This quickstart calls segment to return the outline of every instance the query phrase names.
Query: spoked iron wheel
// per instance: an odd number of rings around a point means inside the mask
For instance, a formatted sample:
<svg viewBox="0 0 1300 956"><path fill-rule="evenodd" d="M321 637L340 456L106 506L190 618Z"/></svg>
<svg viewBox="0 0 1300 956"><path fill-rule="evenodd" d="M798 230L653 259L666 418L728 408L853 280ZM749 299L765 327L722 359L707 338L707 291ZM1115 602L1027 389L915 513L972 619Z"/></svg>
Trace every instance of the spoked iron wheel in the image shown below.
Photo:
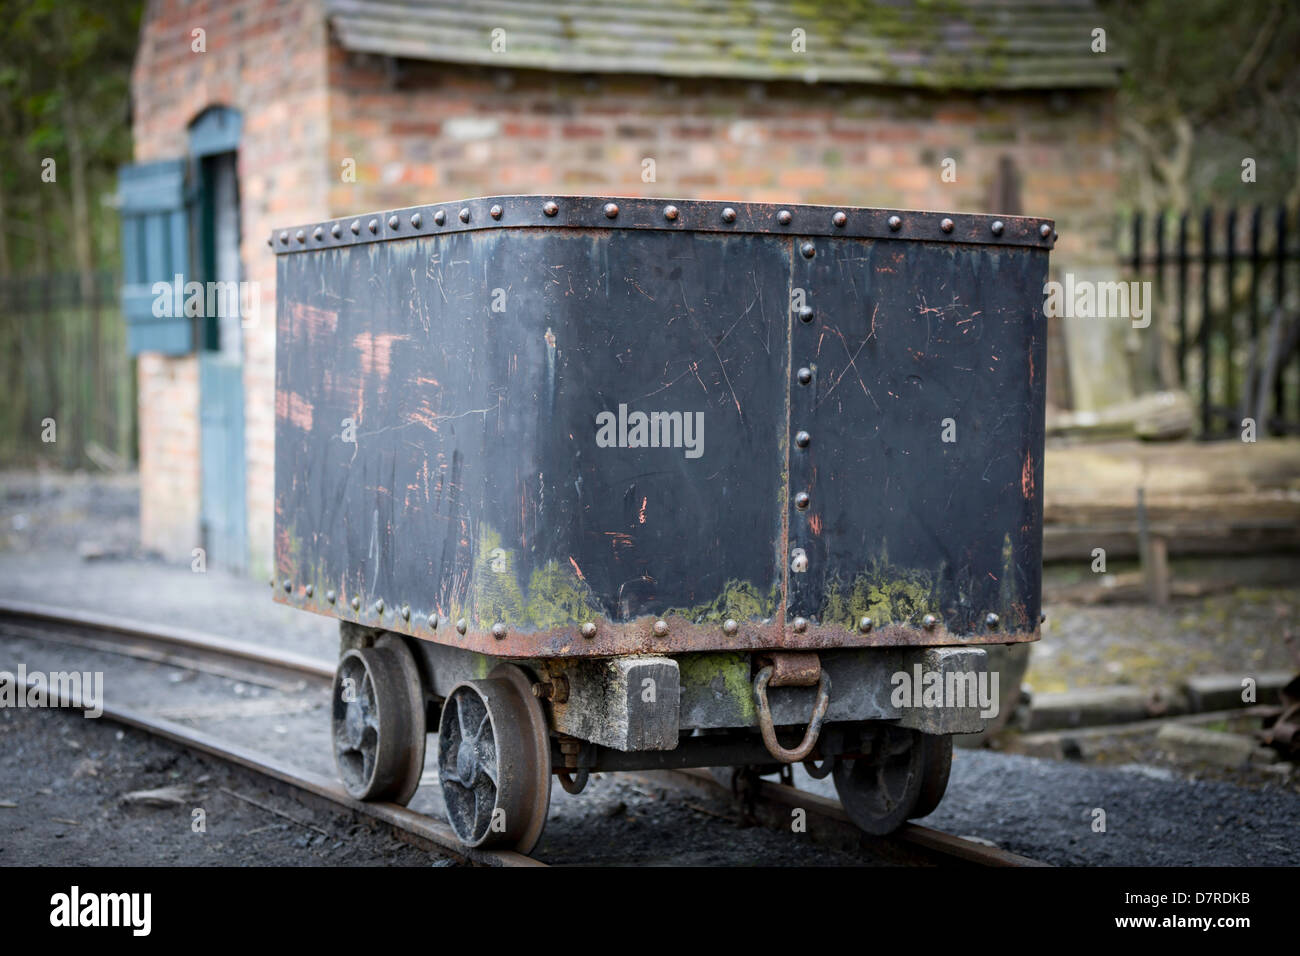
<svg viewBox="0 0 1300 956"><path fill-rule="evenodd" d="M467 845L509 847L523 853L530 852L539 840L549 807L551 773L549 736L540 702L532 695L530 678L515 665L502 664L485 679L466 681L455 686L444 702L438 737L438 762L440 782L449 822L458 838Z"/></svg>
<svg viewBox="0 0 1300 956"><path fill-rule="evenodd" d="M389 637L372 647L347 650L338 663L334 681L332 715L332 736L335 761L339 776L349 794L358 799L408 804L417 789L423 769L426 735L424 700L418 670L409 650L399 639Z"/></svg>
<svg viewBox="0 0 1300 956"><path fill-rule="evenodd" d="M907 729L889 726L877 733L869 757L838 760L833 772L835 786L845 811L853 822L868 834L884 835L894 831L913 815L924 788L926 761L925 735Z"/></svg>

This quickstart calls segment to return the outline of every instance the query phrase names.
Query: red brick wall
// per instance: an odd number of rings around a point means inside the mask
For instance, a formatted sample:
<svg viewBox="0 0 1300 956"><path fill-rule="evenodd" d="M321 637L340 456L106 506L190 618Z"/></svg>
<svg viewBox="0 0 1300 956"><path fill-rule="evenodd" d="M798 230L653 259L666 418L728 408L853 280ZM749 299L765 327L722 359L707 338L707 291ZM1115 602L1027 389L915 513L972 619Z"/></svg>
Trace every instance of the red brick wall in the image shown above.
<svg viewBox="0 0 1300 956"><path fill-rule="evenodd" d="M537 72L510 72L432 64L405 66L394 89L381 61L346 54L334 46L330 55L331 215L487 194L563 192L837 204L990 212L988 196L1001 156L1011 156L1022 174L1024 213L1056 218L1060 232L1059 257L1070 260L1094 256L1109 243L1115 192L1113 97L1108 93L919 94L904 91L666 80L644 77L583 78ZM357 160L357 183L343 183L338 171L346 158ZM956 183L941 181L941 162L956 159ZM655 159L657 182L642 182L642 162Z"/></svg>
<svg viewBox="0 0 1300 956"><path fill-rule="evenodd" d="M324 16L316 0L287 0L273 4L258 0L155 0L149 4L133 74L135 155L138 161L180 156L187 152L187 126L208 106L231 106L242 113L243 131L238 155L244 279L259 284L261 308L256 326L244 329L247 502L251 569L269 574L272 532L274 391L274 259L264 242L273 226L320 216L326 205L323 159L328 131ZM187 561L199 540L198 376L195 357L166 358L156 355L140 361L142 544ZM206 30L206 53L192 51L194 28Z"/></svg>
<svg viewBox="0 0 1300 956"><path fill-rule="evenodd" d="M156 354L143 354L138 360L141 499L141 533L144 546L156 549L177 560L189 560L192 548L200 546L198 532L200 507L198 397L198 364L193 358L171 358Z"/></svg>

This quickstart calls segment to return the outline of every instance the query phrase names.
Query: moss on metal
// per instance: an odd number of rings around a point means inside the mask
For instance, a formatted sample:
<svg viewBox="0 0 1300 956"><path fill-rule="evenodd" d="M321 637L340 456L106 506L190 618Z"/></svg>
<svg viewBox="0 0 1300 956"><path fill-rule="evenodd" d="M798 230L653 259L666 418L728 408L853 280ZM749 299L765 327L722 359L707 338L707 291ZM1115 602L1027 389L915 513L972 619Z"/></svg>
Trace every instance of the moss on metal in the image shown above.
<svg viewBox="0 0 1300 956"><path fill-rule="evenodd" d="M1006 623L1008 627L1021 628L1032 625L1028 620L1028 616L1018 584L1017 573L1011 534L1005 535L1002 553L1002 565L998 600L1003 617L1012 616Z"/></svg>
<svg viewBox="0 0 1300 956"><path fill-rule="evenodd" d="M748 653L716 652L681 655L676 658L679 668L679 681L683 694L693 691L706 690L714 695L732 700L743 716L746 724L754 723L756 715L752 694L750 675L750 659Z"/></svg>
<svg viewBox="0 0 1300 956"><path fill-rule="evenodd" d="M471 670L473 674L473 679L483 679L488 677L490 673L499 663L499 659L476 653L472 653Z"/></svg>
<svg viewBox="0 0 1300 956"><path fill-rule="evenodd" d="M500 534L485 524L481 524L476 545L471 579L473 598L473 617L479 629L488 629L498 622L523 623L525 616L525 599L514 572L515 559L513 553L501 547Z"/></svg>
<svg viewBox="0 0 1300 956"><path fill-rule="evenodd" d="M542 630L568 626L603 617L603 613L590 588L570 565L553 560L531 572L526 589L520 587L517 575L517 556L513 550L503 547L500 533L483 523L479 531L471 577L473 618L478 628L486 630L498 622L513 626Z"/></svg>
<svg viewBox="0 0 1300 956"><path fill-rule="evenodd" d="M529 583L525 622L538 630L567 626L600 618L604 615L589 587L570 566L553 560L532 572Z"/></svg>
<svg viewBox="0 0 1300 956"><path fill-rule="evenodd" d="M756 621L773 617L779 601L779 585L774 583L769 593L765 595L751 582L731 579L724 584L722 592L712 601L687 608L670 608L664 615L679 616L694 623L719 622L732 617L739 621Z"/></svg>
<svg viewBox="0 0 1300 956"><path fill-rule="evenodd" d="M822 604L821 621L825 624L839 624L849 629L856 628L861 616L871 617L877 624L916 622L921 616L937 607L939 575L926 570L902 568L890 565L886 557L875 560L846 587L840 580L834 579L828 584Z"/></svg>

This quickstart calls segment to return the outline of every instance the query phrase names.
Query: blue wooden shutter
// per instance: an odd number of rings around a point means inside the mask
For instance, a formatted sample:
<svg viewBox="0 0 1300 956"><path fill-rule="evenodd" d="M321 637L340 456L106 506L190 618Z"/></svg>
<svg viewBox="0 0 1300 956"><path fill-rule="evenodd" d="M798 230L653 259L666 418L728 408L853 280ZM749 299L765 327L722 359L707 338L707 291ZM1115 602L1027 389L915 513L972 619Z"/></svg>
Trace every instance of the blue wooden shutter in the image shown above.
<svg viewBox="0 0 1300 956"><path fill-rule="evenodd" d="M182 292L189 270L188 226L185 183L186 160L176 159L127 166L119 169L118 188L123 234L123 267L122 306L127 325L127 354L155 351L173 355L190 353L194 347L194 320L175 307L174 297L162 316L155 315L155 302L160 296L152 289L157 282L174 283L179 274Z"/></svg>

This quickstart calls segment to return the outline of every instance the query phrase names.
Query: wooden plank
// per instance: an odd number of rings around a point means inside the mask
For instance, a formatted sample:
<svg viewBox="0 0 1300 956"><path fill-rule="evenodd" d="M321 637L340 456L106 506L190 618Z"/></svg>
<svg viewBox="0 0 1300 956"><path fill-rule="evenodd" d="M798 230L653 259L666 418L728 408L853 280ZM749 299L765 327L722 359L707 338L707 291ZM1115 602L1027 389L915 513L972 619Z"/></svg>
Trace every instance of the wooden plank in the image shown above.
<svg viewBox="0 0 1300 956"><path fill-rule="evenodd" d="M1048 448L1045 455L1044 560L1091 560L1092 548L1105 547L1108 559L1138 556L1137 488L1143 488L1151 536L1166 540L1169 554L1242 553L1300 549L1300 439L1286 438L1247 443L1232 441L1209 443L1148 444L1132 441Z"/></svg>

